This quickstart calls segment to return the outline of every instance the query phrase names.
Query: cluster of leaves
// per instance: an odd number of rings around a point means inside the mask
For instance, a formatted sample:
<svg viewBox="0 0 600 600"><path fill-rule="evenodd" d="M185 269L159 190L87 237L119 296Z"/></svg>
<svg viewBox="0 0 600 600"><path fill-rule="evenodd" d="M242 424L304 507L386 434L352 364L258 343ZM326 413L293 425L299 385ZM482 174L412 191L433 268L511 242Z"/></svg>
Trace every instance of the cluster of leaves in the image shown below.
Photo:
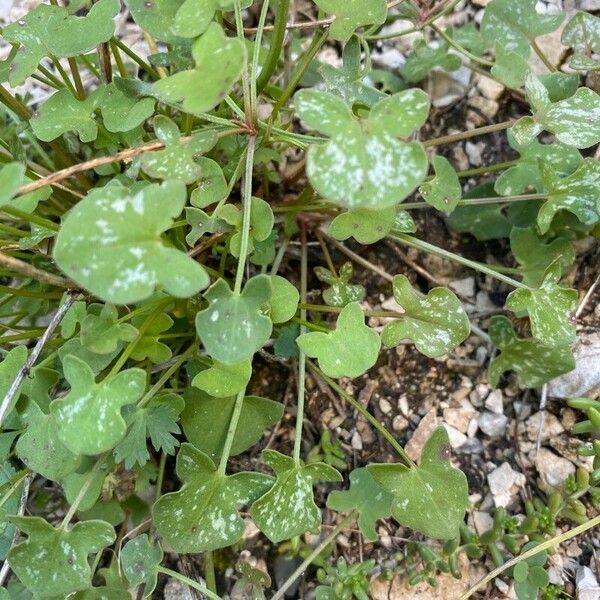
<svg viewBox="0 0 600 600"><path fill-rule="evenodd" d="M373 325L361 303L369 290L354 282L353 264L334 266L326 247L350 239L367 246L386 238L475 267L515 288L507 297L506 309L531 324L531 337L519 337L505 315L490 320L487 334L501 352L490 362L489 379L494 386L511 370L524 387L536 387L573 368L575 292L560 283L575 258L574 241L598 231L600 165L579 152L600 142L600 97L574 74L533 75L527 63L537 37L558 29L564 15L538 15L534 1L491 0L479 29L471 24L444 34L435 46L420 38L397 74L371 70L369 43L393 15L384 0L314 0L327 19L306 47L303 29L286 34L288 2L278 2L273 28L265 28L270 3L264 1L254 36L245 33L243 9L254 9L252 0L125 0L126 10L157 52L143 59L114 36L119 0L78 1L41 3L1 33L12 48L0 71L1 80L14 88L32 78L54 90L30 112L29 100L0 87L6 118L14 121L0 152L1 274L11 285L0 289L3 359L0 365L0 489L0 554L17 578L0 591L0 598L128 598L130 586L150 598L162 567L162 544L179 553L205 553L238 544L245 527L240 511L245 506L258 529L275 545L320 529L322 515L314 494L315 484L342 481L343 453L324 433L319 449L302 460L304 384L307 365L323 385L337 385L331 379L360 377L375 365L382 350L408 341L426 357L437 358L452 351L471 334L469 318L457 295L443 286L422 292L405 274L394 275L389 291L398 307L372 315L388 319L382 329ZM416 134L429 118L430 98L419 85L432 69L457 70L465 57L480 59L504 85L525 90L532 113L507 125L509 142L519 155L490 188L463 195L459 174L444 156L429 157ZM349 487L329 492L328 508L355 516L366 540L377 541L377 520L390 518L431 538L457 541L468 504L467 479L451 462L447 430L435 429L416 465L377 420L372 420L399 453L399 462L364 465L348 473ZM248 394L254 363L273 349L274 357L298 367L298 416L292 453L263 449L260 469L231 469L230 458L251 449L285 413L282 402ZM518 280L412 237L418 227L401 203L417 190L429 208L446 213L450 227L481 240L509 238ZM562 40L572 51L570 67L583 73L598 69L598 17L578 12L565 27ZM365 569L339 564L336 575L324 571L320 597L364 596ZM28 500L18 501L30 480L53 482L53 517L25 514ZM324 304L308 305L307 237L321 241L327 267L316 267ZM397 10L425 35L445 9L436 6L431 15L403 1ZM320 65L315 57L328 39L344 45L342 66ZM306 181L278 169L295 149L304 152ZM123 545L115 532L149 521L157 537L139 534ZM260 590L270 582L262 575L242 566L239 586ZM523 588L540 583L538 563L513 575ZM167 456L175 456L177 485L162 495ZM116 556L105 569L95 569L109 547ZM289 247L300 238L300 266ZM93 82L83 86L81 69L93 74ZM297 63L290 76L284 61L291 56ZM481 205L476 200L494 195L498 202Z"/></svg>

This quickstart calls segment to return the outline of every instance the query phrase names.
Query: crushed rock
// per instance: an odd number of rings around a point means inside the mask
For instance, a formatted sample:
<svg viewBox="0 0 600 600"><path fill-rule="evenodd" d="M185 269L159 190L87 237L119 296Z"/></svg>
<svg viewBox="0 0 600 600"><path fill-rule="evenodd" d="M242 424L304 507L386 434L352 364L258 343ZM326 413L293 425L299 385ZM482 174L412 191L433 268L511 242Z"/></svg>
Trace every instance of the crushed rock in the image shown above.
<svg viewBox="0 0 600 600"><path fill-rule="evenodd" d="M514 470L508 462L504 462L487 475L488 483L493 499L494 504L497 508L510 506L516 498L519 490L526 484L526 477L521 473Z"/></svg>
<svg viewBox="0 0 600 600"><path fill-rule="evenodd" d="M504 435L506 431L508 423L508 417L502 414L498 414L487 411L485 411L478 417L478 425L480 430L489 437L499 437Z"/></svg>
<svg viewBox="0 0 600 600"><path fill-rule="evenodd" d="M437 412L437 408L431 408L421 420L418 426L413 433L411 438L406 445L405 450L412 460L418 461L420 457L422 449L438 424Z"/></svg>
<svg viewBox="0 0 600 600"><path fill-rule="evenodd" d="M534 464L540 475L550 486L556 486L560 484L570 475L574 474L576 469L573 463L565 458L558 456L547 448L541 447L534 457Z"/></svg>

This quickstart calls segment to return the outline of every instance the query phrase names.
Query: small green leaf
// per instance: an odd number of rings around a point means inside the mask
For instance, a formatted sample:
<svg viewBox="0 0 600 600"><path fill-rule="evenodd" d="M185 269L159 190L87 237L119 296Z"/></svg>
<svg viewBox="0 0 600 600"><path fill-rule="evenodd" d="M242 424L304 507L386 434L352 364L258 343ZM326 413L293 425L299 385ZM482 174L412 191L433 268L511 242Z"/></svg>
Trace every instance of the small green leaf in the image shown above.
<svg viewBox="0 0 600 600"><path fill-rule="evenodd" d="M172 352L169 346L159 341L162 334L170 330L173 324L172 318L167 313L161 313L147 326L131 352L131 357L138 362L147 359L156 364L162 363L167 361L171 358ZM134 325L141 330L147 317L141 316L133 320Z"/></svg>
<svg viewBox="0 0 600 600"><path fill-rule="evenodd" d="M526 561L523 561L516 564L513 570L513 576L516 582L520 583L526 581L528 577L529 573L529 567Z"/></svg>
<svg viewBox="0 0 600 600"><path fill-rule="evenodd" d="M466 339L470 333L470 324L468 318L460 301L453 292L446 288L439 287L431 289L426 297L421 297L412 287L408 279L403 275L396 275L393 281L393 291L395 300L404 312L402 316L386 325L382 334L382 343L388 347L397 346L404 338L414 341L417 350L429 357L438 357L452 350Z"/></svg>
<svg viewBox="0 0 600 600"><path fill-rule="evenodd" d="M25 365L28 355L27 347L21 345L13 348L5 355L0 365L0 397L4 398L11 386L21 368ZM13 407L19 398L22 387L21 385L13 400ZM10 414L9 410L6 415Z"/></svg>
<svg viewBox="0 0 600 600"><path fill-rule="evenodd" d="M391 508L393 497L389 492L381 487L375 480L367 468L358 468L350 473L350 489L343 491L332 491L327 498L327 507L335 511L346 512L352 510L357 510L359 514L358 525L365 538L369 541L376 541L378 536L375 526L377 520L388 518L391 514Z"/></svg>
<svg viewBox="0 0 600 600"><path fill-rule="evenodd" d="M240 294L234 293L223 279L219 279L204 295L209 304L207 308L196 315L196 329L208 354L214 359L222 363L233 364L249 359L264 345L271 335L272 321L261 312L270 302L272 291L270 278L266 275L258 275L249 280Z"/></svg>
<svg viewBox="0 0 600 600"><path fill-rule="evenodd" d="M250 227L249 252L253 252L254 248L254 242L258 242L266 240L271 234L274 223L274 214L269 204L265 201L256 197L252 197L250 211ZM241 211L236 212L234 220L227 220L223 215L226 208L233 209L232 205L225 205L219 215L224 218L230 225L234 225L238 231L234 233L230 240L230 249L231 253L235 258L239 257L242 236L241 229L243 220Z"/></svg>
<svg viewBox="0 0 600 600"><path fill-rule="evenodd" d="M134 340L138 334L138 330L129 323L118 323L118 312L114 305L108 303L103 305L95 304L90 305L88 314L82 319L81 324L80 336L83 346L95 353L100 354L108 354L113 352L118 348L120 340L130 342Z"/></svg>
<svg viewBox="0 0 600 600"><path fill-rule="evenodd" d="M275 471L276 480L272 487L252 505L251 515L258 528L274 543L286 540L309 531L316 533L321 523L321 513L314 501L312 486L319 481L341 481L342 477L336 469L324 463L316 463L305 465L301 462L297 463L290 457L273 450L263 450L261 459Z"/></svg>
<svg viewBox="0 0 600 600"><path fill-rule="evenodd" d="M352 209L335 217L329 226L328 231L329 235L338 240L342 241L352 237L361 244L372 244L384 238L394 228L396 217L396 207L392 206L379 210L373 210L361 208Z"/></svg>
<svg viewBox="0 0 600 600"><path fill-rule="evenodd" d="M9 204L10 202L17 192L18 188L24 183L25 165L18 162L4 164L0 170L0 207Z"/></svg>
<svg viewBox="0 0 600 600"><path fill-rule="evenodd" d="M107 469L102 467L94 472L88 472L93 463L86 464L89 459L84 459L83 465L80 470L84 470L87 466L88 471L83 473L79 472L69 474L62 482L64 494L67 502L71 505L79 498L78 507L78 513L90 510L96 503L102 491L102 487L107 474ZM85 491L83 496L79 497L80 492L83 490L85 485ZM83 521L88 519L79 519Z"/></svg>
<svg viewBox="0 0 600 600"><path fill-rule="evenodd" d="M234 409L235 396L227 398L215 398L198 389L188 388L185 394L185 408L181 417L181 423L187 439L195 446L214 460L219 460ZM240 419L241 426L236 429L230 454L234 456L239 455L259 441L266 430L279 421L283 414L283 405L279 402L255 396L246 396L243 401Z"/></svg>
<svg viewBox="0 0 600 600"><path fill-rule="evenodd" d="M381 25L385 21L387 14L387 5L385 0L371 0L369 3L362 0L314 0L318 7L329 15L336 17L330 28L330 36L334 39L340 41L345 41L349 40L355 30L364 25Z"/></svg>
<svg viewBox="0 0 600 600"><path fill-rule="evenodd" d="M271 308L271 319L275 324L284 323L292 319L296 313L300 297L299 293L296 287L286 279L274 274L271 278L272 289Z"/></svg>
<svg viewBox="0 0 600 600"><path fill-rule="evenodd" d="M444 40L440 41L436 46L429 45L423 40L419 38L414 45L411 52L408 56L405 63L400 69L400 73L404 79L410 83L414 83L422 81L434 67L439 67L447 71L455 71L462 65L460 57L449 52L449 44Z"/></svg>
<svg viewBox="0 0 600 600"><path fill-rule="evenodd" d="M344 307L352 302L360 302L364 299L366 292L364 286L350 283L353 277L353 266L351 262L345 262L339 270L339 276L321 266L314 269L316 275L319 280L331 286L323 292L323 300L330 306Z"/></svg>
<svg viewBox="0 0 600 600"><path fill-rule="evenodd" d="M440 539L451 539L457 536L464 519L465 512L469 504L467 479L463 472L451 466L449 438L445 428L438 427L426 443L423 449L419 466L409 468L400 464L380 464L367 466L368 470L378 483L393 496L392 515L401 525L413 528L429 537Z"/></svg>
<svg viewBox="0 0 600 600"><path fill-rule="evenodd" d="M230 546L240 539L244 530L244 522L237 511L239 507L251 502L265 492L272 484L272 478L264 474L248 472L239 472L230 476L219 473L211 459L188 443L182 445L177 458L176 472L183 485L179 491L163 495L155 504L153 508L154 521L160 534L173 550L180 553L198 553Z"/></svg>
<svg viewBox="0 0 600 600"><path fill-rule="evenodd" d="M152 98L140 98L130 97L116 87L114 83L111 83L106 86L106 90L102 98L100 109L105 127L109 132L128 132L143 124L154 112L155 100Z"/></svg>
<svg viewBox="0 0 600 600"><path fill-rule="evenodd" d="M304 89L295 95L295 104L298 115L309 126L319 130L332 137L326 144L314 144L309 148L307 162L307 173L314 190L325 198L348 208L360 208L381 209L396 205L412 192L425 175L427 160L422 145L416 142L404 143L396 137L407 136L425 122L429 109L429 98L422 90L410 89L385 98L377 102L366 119L360 121L354 117L343 100L331 93Z"/></svg>
<svg viewBox="0 0 600 600"><path fill-rule="evenodd" d="M111 379L96 383L92 370L84 361L72 356L67 356L63 362L64 375L71 387L70 392L64 397L51 403L51 413L55 417L60 441L73 453L80 454L96 455L113 448L125 435L126 425L121 413L121 407L139 400L146 389L146 374L142 369L132 368L119 373Z"/></svg>
<svg viewBox="0 0 600 600"><path fill-rule="evenodd" d="M196 113L204 113L215 107L229 92L234 84L240 76L244 65L245 47L239 39L226 37L220 26L216 23L211 23L205 33L193 43L192 52L196 68L179 72L153 84L154 91L161 100L171 103L182 102L182 107L185 112Z"/></svg>
<svg viewBox="0 0 600 600"><path fill-rule="evenodd" d="M193 207L205 208L222 200L227 196L228 187L222 170L219 164L211 159L205 157L201 157L196 160L200 168L201 175L196 188L192 191L190 201Z"/></svg>
<svg viewBox="0 0 600 600"><path fill-rule="evenodd" d="M491 74L507 87L517 89L523 86L529 70L529 66L526 56L515 51L506 50L502 45L495 47L495 61L491 69Z"/></svg>
<svg viewBox="0 0 600 600"><path fill-rule="evenodd" d="M490 48L490 42L483 36L481 32L473 22L469 22L448 32L456 42L464 48L468 49L477 56L483 56L488 48Z"/></svg>
<svg viewBox="0 0 600 600"><path fill-rule="evenodd" d="M532 566L529 570L529 574L528 579L530 583L538 588L543 588L547 587L550 581L549 576L547 572L543 567L539 566Z"/></svg>
<svg viewBox="0 0 600 600"><path fill-rule="evenodd" d="M246 387L252 374L252 364L250 360L245 360L238 363L230 364L219 363L218 361L214 361L211 367L202 371L195 376L192 382L194 386L217 398L225 398L234 396Z"/></svg>
<svg viewBox="0 0 600 600"><path fill-rule="evenodd" d="M550 347L542 345L539 340L532 338L518 338L514 332L510 320L502 316L493 316L489 328L489 334L495 344L500 348L501 352L490 364L489 371L489 379L492 386L497 386L502 375L507 371L514 370L517 374L519 382L522 386L531 388L540 387L552 379L573 369L575 364L572 352L568 345L561 345Z"/></svg>
<svg viewBox="0 0 600 600"><path fill-rule="evenodd" d="M320 367L324 373L333 378L346 377L359 377L374 365L378 357L381 343L378 334L364 323L364 315L360 306L356 301L344 307L338 317L336 329L330 333L316 332L305 333L298 337L297 343L301 350L310 357L317 358ZM357 352L358 347L361 351Z"/></svg>
<svg viewBox="0 0 600 600"><path fill-rule="evenodd" d="M161 234L171 226L174 218L180 214L186 201L186 191L183 182L170 181L162 184L150 184L134 194L121 184L115 183L93 190L69 212L56 239L54 258L59 268L75 281L99 297L117 304L136 302L149 297L158 285L176 297L189 297L208 285L209 279L204 269L188 255L162 243Z"/></svg>
<svg viewBox="0 0 600 600"><path fill-rule="evenodd" d="M88 521L76 523L71 529L55 528L40 517L11 517L11 521L29 538L13 547L9 554L8 561L12 570L31 592L43 599L54 596L65 597L72 592L86 589L91 586L92 573L88 561L88 555L99 551L111 544L115 538L114 530L110 525L102 521Z"/></svg>
<svg viewBox="0 0 600 600"><path fill-rule="evenodd" d="M561 38L561 43L572 48L576 51L569 61L569 66L574 69L589 70L595 70L600 68L600 61L591 58L591 54L600 54L600 18L587 12L580 11L576 13L564 28Z"/></svg>
<svg viewBox="0 0 600 600"><path fill-rule="evenodd" d="M141 29L158 40L169 43L180 43L185 41L175 35L172 31L172 27L178 10L185 0L125 0L125 3L135 22Z"/></svg>
<svg viewBox="0 0 600 600"><path fill-rule="evenodd" d="M175 35L188 38L200 36L209 26L218 10L225 11L230 11L234 10L235 4L235 0L186 0L178 9L171 29ZM247 8L251 5L253 0L243 0L238 3L241 9Z"/></svg>
<svg viewBox="0 0 600 600"><path fill-rule="evenodd" d="M506 302L507 308L519 316L528 315L531 323L533 337L539 339L541 343L549 346L570 344L576 337L574 312L577 300L577 291L558 286L561 275L561 268L559 263L555 263L549 268L541 285L536 289L517 289L510 293Z"/></svg>
<svg viewBox="0 0 600 600"><path fill-rule="evenodd" d="M19 502L22 489L22 485L18 485L11 494L7 496L3 505L0 509L0 560L4 561L8 552L12 546L13 539L15 531L15 526L6 520L9 514L16 514L19 506ZM17 473L9 461L3 461L0 465L0 486L8 483Z"/></svg>
<svg viewBox="0 0 600 600"><path fill-rule="evenodd" d="M157 583L157 569L163 559L163 552L159 545L151 542L147 534L143 534L127 542L122 549L119 557L123 573L132 586L144 585L143 598L151 597Z"/></svg>
<svg viewBox="0 0 600 600"><path fill-rule="evenodd" d="M462 195L462 190L457 173L446 158L440 155L435 155L432 160L436 175L433 179L422 184L419 191L426 202L438 210L443 212L450 213L457 207Z"/></svg>

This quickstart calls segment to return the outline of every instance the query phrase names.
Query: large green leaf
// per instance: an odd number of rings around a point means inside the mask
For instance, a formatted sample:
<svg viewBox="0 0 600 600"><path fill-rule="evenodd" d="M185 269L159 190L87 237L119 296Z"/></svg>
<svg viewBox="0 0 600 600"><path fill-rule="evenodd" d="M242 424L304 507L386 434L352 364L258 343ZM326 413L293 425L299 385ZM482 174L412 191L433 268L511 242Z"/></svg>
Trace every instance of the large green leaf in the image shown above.
<svg viewBox="0 0 600 600"><path fill-rule="evenodd" d="M186 191L183 182L170 181L162 184L151 184L134 193L121 184L115 183L93 190L69 212L57 237L54 253L55 262L69 277L99 297L117 304L122 304L140 301L150 296L158 285L173 296L186 297L195 294L208 285L209 279L203 268L187 255L163 243L160 235L171 226L174 218L180 214L186 201Z"/></svg>
<svg viewBox="0 0 600 600"><path fill-rule="evenodd" d="M357 302L352 302L344 307L339 314L335 330L328 333L320 332L311 332L303 334L297 338L297 344L306 355L317 359L320 367L327 375L334 378L345 377L357 377L361 375L374 365L378 357L381 343L379 335L365 324L363 311ZM361 352L356 352L359 347Z"/></svg>
<svg viewBox="0 0 600 600"><path fill-rule="evenodd" d="M393 496L392 507L392 515L401 525L413 528L429 537L441 539L451 539L457 536L469 504L467 480L465 474L452 466L450 460L450 446L447 431L442 427L437 427L423 448L420 465L409 468L400 464L376 464L367 467L374 479Z"/></svg>
<svg viewBox="0 0 600 600"><path fill-rule="evenodd" d="M237 511L239 507L251 502L265 492L272 484L272 478L261 473L241 472L228 476L219 472L210 458L190 444L182 444L177 460L176 472L183 485L179 491L163 495L155 504L153 508L154 521L160 534L173 550L180 553L198 553L230 546L240 539L244 530L244 522Z"/></svg>
<svg viewBox="0 0 600 600"><path fill-rule="evenodd" d="M64 598L72 592L86 589L91 586L92 573L88 560L88 554L98 552L113 542L115 538L114 529L106 522L95 520L76 523L71 529L54 527L40 517L11 517L11 521L27 536L26 540L13 547L9 554L8 561L12 570L31 592L40 598L59 597Z"/></svg>
<svg viewBox="0 0 600 600"><path fill-rule="evenodd" d="M430 290L426 297L421 297L412 287L408 279L403 275L396 275L393 281L393 291L396 302L400 305L404 312L402 316L386 325L382 334L382 341L384 345L389 347L397 345L404 339L412 340L419 351L430 357L438 357L448 352L464 341L470 335L470 326L468 318L460 301L453 292L446 288L439 287Z"/></svg>
<svg viewBox="0 0 600 600"><path fill-rule="evenodd" d="M385 21L387 14L387 4L385 0L372 0L368 2L361 0L314 0L318 7L329 15L333 15L335 19L330 28L330 34L332 38L341 41L347 41L352 35L356 29L364 25L380 25Z"/></svg>
<svg viewBox="0 0 600 600"><path fill-rule="evenodd" d="M6 519L7 515L12 514L16 514L20 503L20 497L22 490L22 485L18 485L13 491L12 494L8 495L2 507L0 507L0 560L4 561L9 550L11 548L15 531L15 526ZM12 480L16 473L15 470L9 461L3 461L0 465L0 485L3 485Z"/></svg>
<svg viewBox="0 0 600 600"><path fill-rule="evenodd" d="M330 93L313 90L302 90L295 95L296 112L307 126L321 131L331 138L326 144L312 144L308 151L307 170L309 180L317 192L327 199L349 208L361 208L380 209L396 205L412 192L424 177L427 169L427 160L422 145L416 142L402 142L396 138L407 136L425 122L429 109L429 98L422 90L410 89L380 100L364 120L356 119L342 99Z"/></svg>
<svg viewBox="0 0 600 600"><path fill-rule="evenodd" d="M263 461L272 468L276 476L276 480L271 489L252 505L251 515L258 528L274 543L286 540L309 531L316 533L321 523L321 512L314 502L312 486L319 481L338 481L342 479L338 471L325 463L304 464L273 450L264 450L262 454Z"/></svg>

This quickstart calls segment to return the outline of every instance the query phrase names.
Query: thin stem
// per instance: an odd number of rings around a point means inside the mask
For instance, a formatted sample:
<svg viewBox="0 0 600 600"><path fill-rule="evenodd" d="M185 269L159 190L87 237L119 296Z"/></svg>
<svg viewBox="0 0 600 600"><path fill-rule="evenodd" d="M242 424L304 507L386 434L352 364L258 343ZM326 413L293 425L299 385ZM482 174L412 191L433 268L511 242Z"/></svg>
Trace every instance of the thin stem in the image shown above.
<svg viewBox="0 0 600 600"><path fill-rule="evenodd" d="M32 114L27 107L18 100L11 94L6 89L4 86L0 85L0 102L3 104L22 119L25 120L29 120Z"/></svg>
<svg viewBox="0 0 600 600"><path fill-rule="evenodd" d="M268 83L276 68L281 54L285 37L288 14L289 12L290 0L279 0L277 12L274 24L274 31L270 41L269 53L266 58L260 74L256 82L256 93L260 94Z"/></svg>
<svg viewBox="0 0 600 600"><path fill-rule="evenodd" d="M240 417L245 395L245 387L237 395L235 402L234 407L229 426L218 468L218 474L225 475L228 460Z"/></svg>
<svg viewBox="0 0 600 600"><path fill-rule="evenodd" d="M528 194L508 196L499 196L480 198L466 198L462 199L458 202L458 206L490 205L523 201L538 200L544 199L548 197L548 193L537 193L535 194ZM401 208L407 210L430 207L431 205L423 201L416 201L400 204Z"/></svg>
<svg viewBox="0 0 600 600"><path fill-rule="evenodd" d="M423 144L426 147L432 147L455 142L470 138L504 130L512 127L516 120L509 120L500 123L464 131L455 134L451 134L424 141Z"/></svg>
<svg viewBox="0 0 600 600"><path fill-rule="evenodd" d="M339 250L357 263L377 274L387 281L392 282L394 277L376 265L349 249L343 244L332 238L327 236L328 240Z"/></svg>
<svg viewBox="0 0 600 600"><path fill-rule="evenodd" d="M129 74L121 56L118 46L115 44L114 40L110 40L109 44L117 66L119 73L122 78L127 78Z"/></svg>
<svg viewBox="0 0 600 600"><path fill-rule="evenodd" d="M40 282L65 289L77 289L77 285L73 282L60 276L40 270L29 263L0 252L0 266Z"/></svg>
<svg viewBox="0 0 600 600"><path fill-rule="evenodd" d="M167 568L160 566L157 567L157 572L161 573L178 580L190 587L198 591L202 594L208 598L212 600L222 600L222 598L208 589L207 587L201 585L189 578L177 572Z"/></svg>
<svg viewBox="0 0 600 600"><path fill-rule="evenodd" d="M156 70L149 64L147 63L132 50L127 46L117 37L114 37L110 40L112 45L116 46L118 49L124 53L130 58L139 66L150 75L153 79L157 80L161 78L160 77Z"/></svg>
<svg viewBox="0 0 600 600"><path fill-rule="evenodd" d="M244 66L242 74L242 85L243 91L244 109L246 117L246 121L249 125L252 121L252 108L251 103L250 80L246 54L245 53ZM245 41L243 24L240 0L235 0L235 20L238 39L245 45Z"/></svg>
<svg viewBox="0 0 600 600"><path fill-rule="evenodd" d="M160 457L157 476L155 486L155 503L161 497L162 493L162 489L164 481L165 469L166 465L167 453L162 450Z"/></svg>
<svg viewBox="0 0 600 600"><path fill-rule="evenodd" d="M439 34L442 38L448 42L448 44L467 57L473 61L481 64L488 67L492 67L494 63L486 59L480 57L472 53L459 44L450 36L443 30L433 23L432 22L431 28Z"/></svg>
<svg viewBox="0 0 600 600"><path fill-rule="evenodd" d="M55 75L42 65L38 65L38 69L51 83L52 81L53 86L59 89L64 87L64 83L54 76Z"/></svg>
<svg viewBox="0 0 600 600"><path fill-rule="evenodd" d="M537 43L534 38L530 38L529 41L530 45L542 62L550 72L556 72L557 68L552 64L541 49Z"/></svg>
<svg viewBox="0 0 600 600"><path fill-rule="evenodd" d="M530 289L528 286L496 271L488 266L471 260L418 239L406 234L400 234L390 235L388 237L404 244L462 265L486 274L515 288Z"/></svg>
<svg viewBox="0 0 600 600"><path fill-rule="evenodd" d="M59 226L55 223L49 220L27 212L22 211L12 206L4 206L0 209L8 215L27 222L36 224L47 229L57 232L59 231Z"/></svg>
<svg viewBox="0 0 600 600"><path fill-rule="evenodd" d="M216 593L217 591L215 571L214 558L212 551L205 551L204 554L204 574L207 587L211 592Z"/></svg>
<svg viewBox="0 0 600 600"><path fill-rule="evenodd" d="M258 68L258 64L264 28L269 7L270 0L264 0L262 6L257 30L255 38L250 74L250 103L251 113L253 120L257 120L257 98L258 94L257 90Z"/></svg>
<svg viewBox="0 0 600 600"><path fill-rule="evenodd" d="M311 361L307 361L308 368L315 374L324 381L359 413L383 436L410 468L417 467L405 450L379 420L374 417L366 408L349 394L338 384L334 380L330 378L318 367Z"/></svg>
<svg viewBox="0 0 600 600"><path fill-rule="evenodd" d="M460 178L466 178L484 174L490 173L507 169L515 165L520 161L516 160L511 160L490 165L469 169L462 171L458 171L457 174Z"/></svg>
<svg viewBox="0 0 600 600"><path fill-rule="evenodd" d="M72 57L68 58L68 62L71 72L78 98L81 100L85 100L85 92L76 58Z"/></svg>
<svg viewBox="0 0 600 600"><path fill-rule="evenodd" d="M67 72L60 62L58 58L54 56L50 56L51 59L56 69L59 73L63 81L73 96L77 98L78 94L76 89L69 77Z"/></svg>

